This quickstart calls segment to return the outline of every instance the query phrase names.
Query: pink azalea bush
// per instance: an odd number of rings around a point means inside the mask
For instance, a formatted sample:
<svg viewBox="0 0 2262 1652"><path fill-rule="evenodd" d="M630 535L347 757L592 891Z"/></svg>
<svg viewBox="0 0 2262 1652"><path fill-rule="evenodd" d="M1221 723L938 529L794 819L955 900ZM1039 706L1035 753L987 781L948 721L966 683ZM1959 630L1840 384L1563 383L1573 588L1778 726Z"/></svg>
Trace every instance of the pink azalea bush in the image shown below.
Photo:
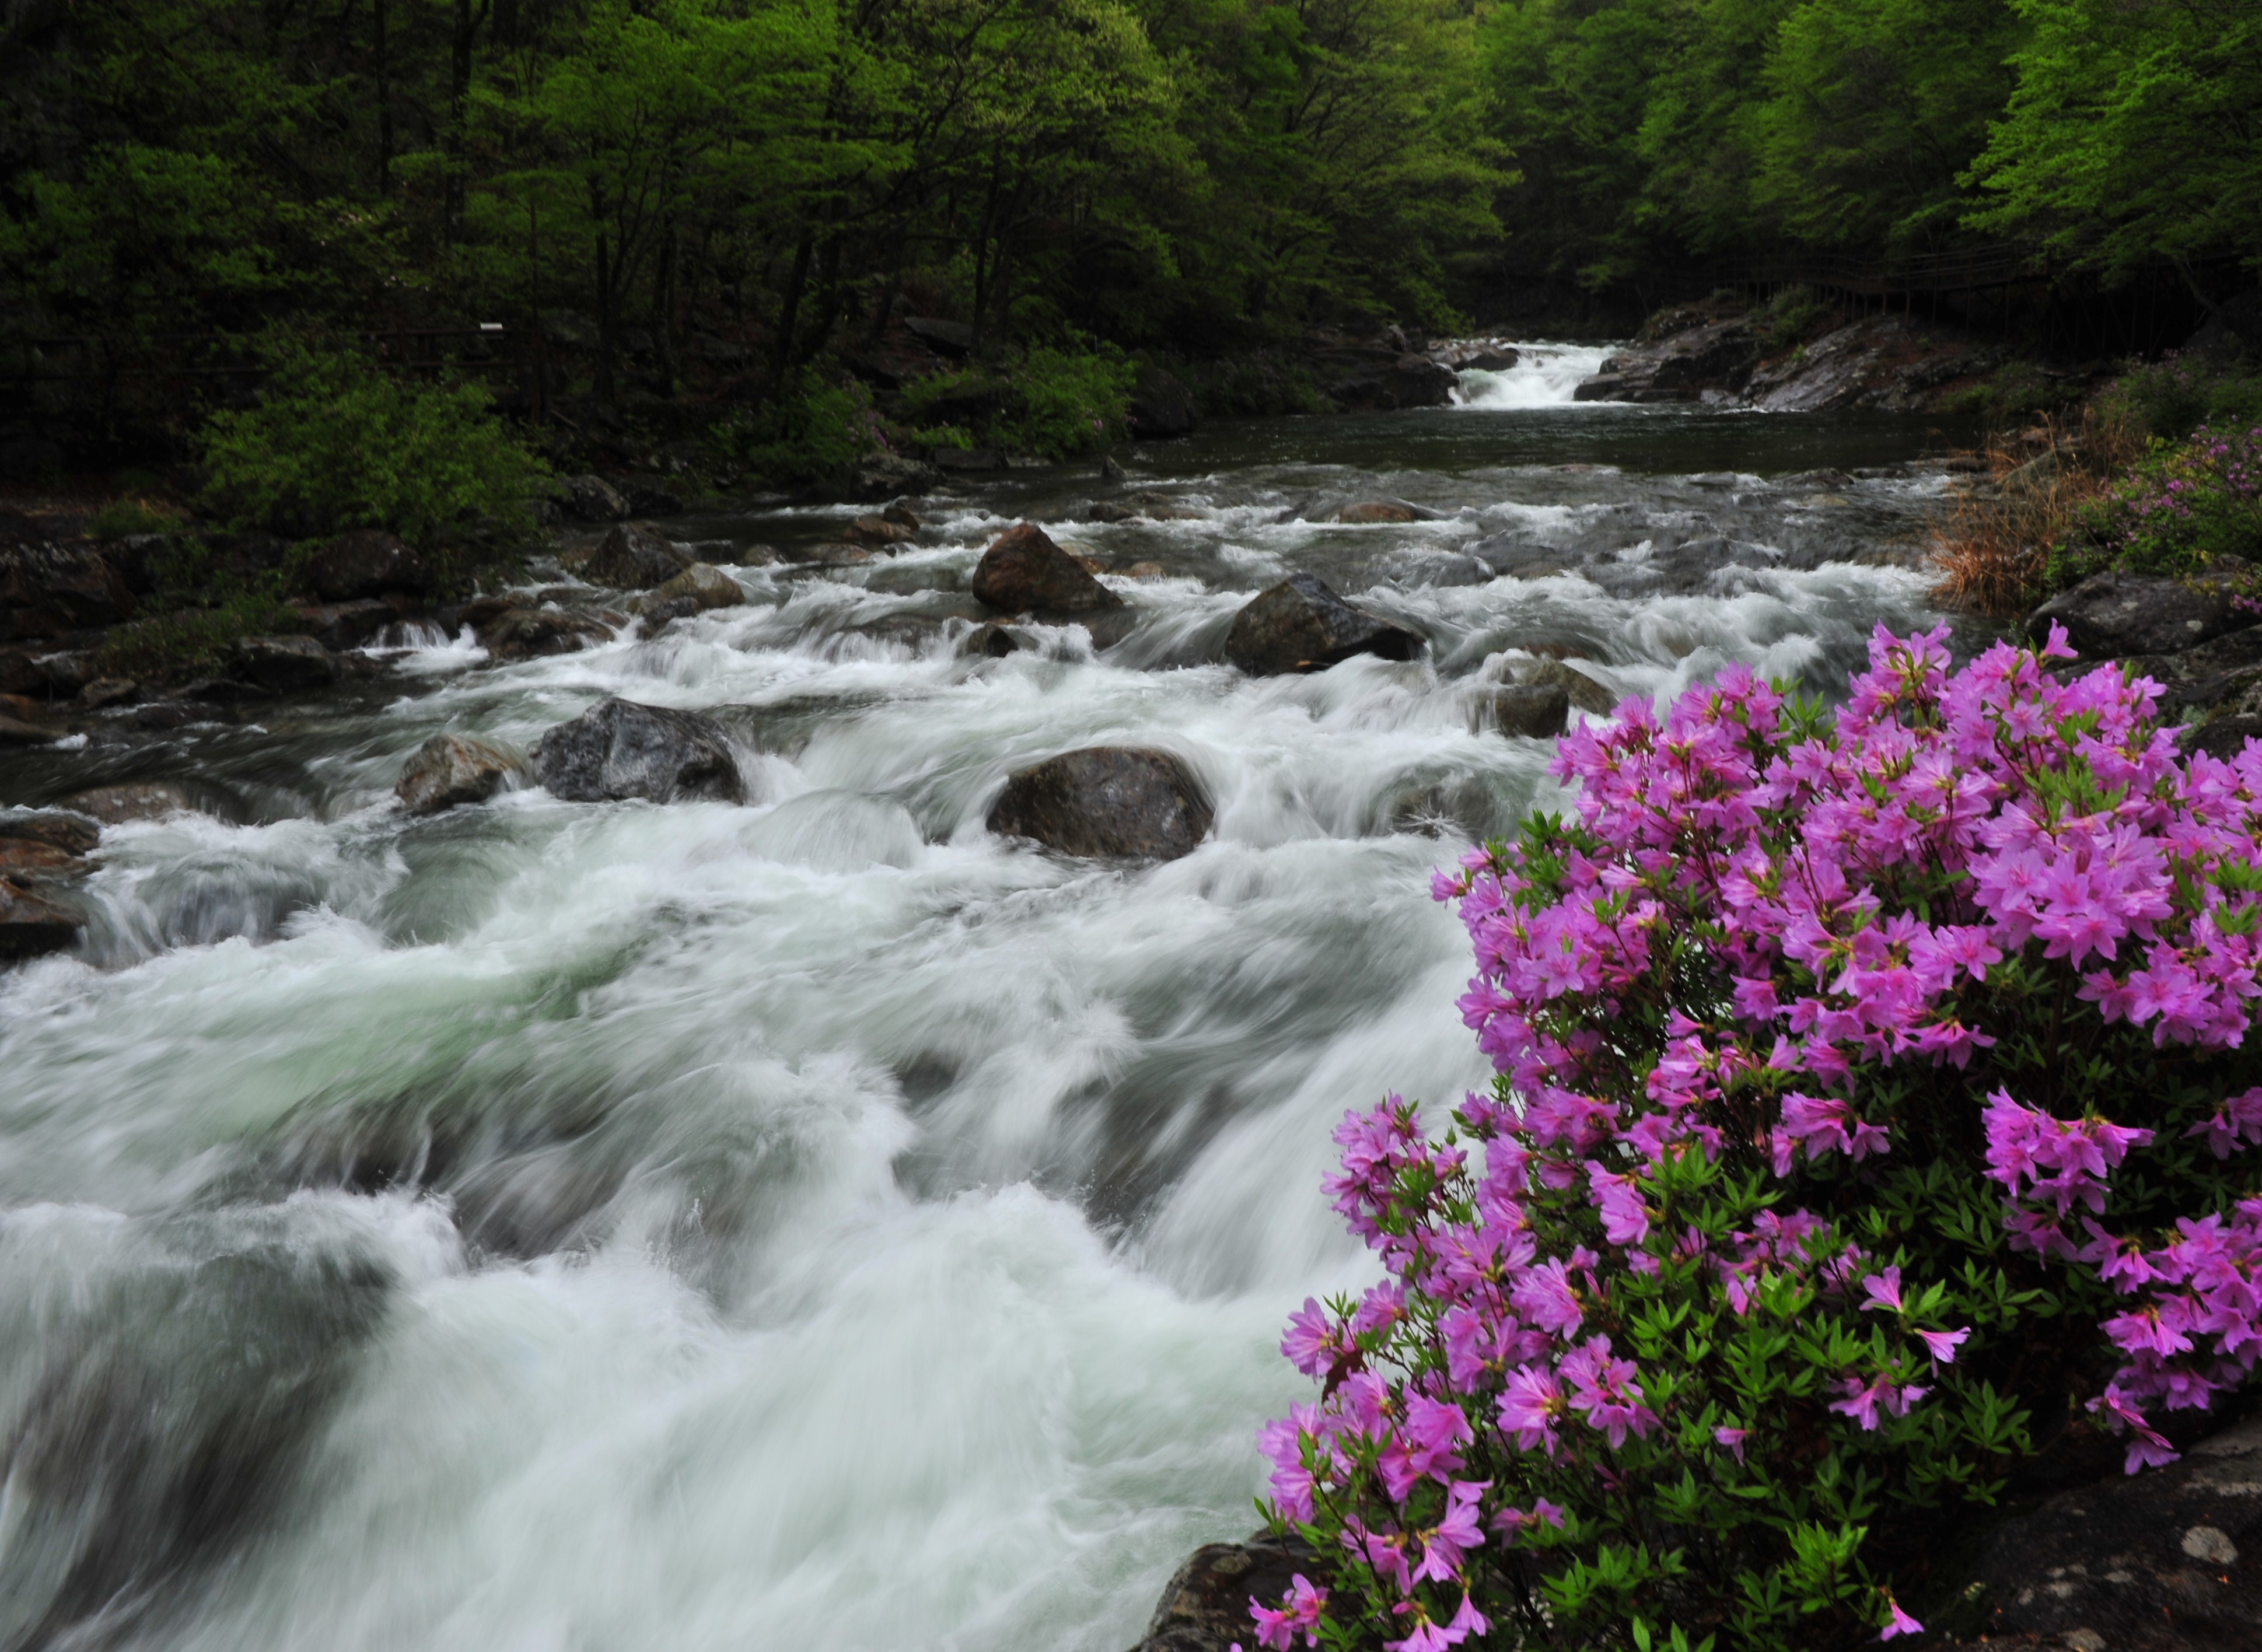
<svg viewBox="0 0 2262 1652"><path fill-rule="evenodd" d="M2095 1430L2120 1435L2129 1470L2173 1456L2161 1419L2208 1406L2248 1379L2262 1346L2261 1065L2244 1038L2262 982L2262 754L2183 759L2153 714L2158 688L2107 666L2066 681L2044 668L2071 650L2000 645L1952 672L1942 631L1898 641L1881 629L1842 708L1800 706L1740 669L1657 714L1639 700L1562 740L1557 772L1580 786L1576 820L1534 819L1518 844L1473 851L1436 892L1459 902L1479 966L1461 1009L1499 1075L1437 1135L1398 1097L1342 1124L1334 1204L1383 1261L1386 1276L1359 1298L1304 1304L1282 1347L1322 1391L1264 1431L1274 1521L1315 1545L1312 1570L1279 1602L1252 1602L1259 1642L1434 1652L1472 1640L1537 1647L1819 1648L1914 1632L1897 1588L1920 1597L1948 1510L1991 1502L2040 1440Z"/></svg>

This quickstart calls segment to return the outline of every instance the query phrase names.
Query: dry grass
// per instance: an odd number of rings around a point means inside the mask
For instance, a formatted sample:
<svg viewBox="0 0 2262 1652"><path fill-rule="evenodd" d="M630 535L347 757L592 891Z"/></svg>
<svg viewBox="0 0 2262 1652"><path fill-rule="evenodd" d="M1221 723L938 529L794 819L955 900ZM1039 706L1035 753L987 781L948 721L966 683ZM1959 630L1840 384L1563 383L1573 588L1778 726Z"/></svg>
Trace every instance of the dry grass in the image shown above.
<svg viewBox="0 0 2262 1652"><path fill-rule="evenodd" d="M2143 449L2143 433L2086 407L2077 425L2049 418L2019 433L1998 433L1985 442L1976 456L1985 483L1963 489L1947 515L1930 523L1931 557L1942 575L1934 593L1937 600L2001 622L2019 618L2045 595L2043 576L2050 549L2076 530L2083 507L2097 498Z"/></svg>

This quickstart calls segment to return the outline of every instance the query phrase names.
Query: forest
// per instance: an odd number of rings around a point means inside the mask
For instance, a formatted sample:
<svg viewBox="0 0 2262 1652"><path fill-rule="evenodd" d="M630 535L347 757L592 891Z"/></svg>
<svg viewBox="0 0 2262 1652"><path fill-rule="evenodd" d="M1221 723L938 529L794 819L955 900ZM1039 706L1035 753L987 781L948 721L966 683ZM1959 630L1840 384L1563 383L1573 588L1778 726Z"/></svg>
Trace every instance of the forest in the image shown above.
<svg viewBox="0 0 2262 1652"><path fill-rule="evenodd" d="M1125 350L1209 360L1279 348L1312 326L1466 327L1519 291L1549 318L1633 314L1733 259L1814 250L1879 257L2008 242L2095 284L2171 270L2208 305L2245 284L2262 237L2262 13L2232 0L11 0L0 67L8 111L0 157L0 325L18 362L82 363L48 341L98 339L114 363L184 337L546 322L581 348L578 395L667 400L684 385L771 413L833 382L903 314L947 318L976 358L1049 351L1055 368L1107 375Z"/></svg>

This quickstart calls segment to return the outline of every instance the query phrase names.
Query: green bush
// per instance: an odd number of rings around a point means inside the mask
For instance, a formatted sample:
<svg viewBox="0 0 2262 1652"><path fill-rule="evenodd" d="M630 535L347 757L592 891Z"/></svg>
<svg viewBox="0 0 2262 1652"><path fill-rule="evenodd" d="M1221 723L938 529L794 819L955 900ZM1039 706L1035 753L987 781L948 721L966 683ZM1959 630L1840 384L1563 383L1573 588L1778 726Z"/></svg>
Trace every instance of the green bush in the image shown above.
<svg viewBox="0 0 2262 1652"><path fill-rule="evenodd" d="M1754 314L1754 320L1765 348L1771 354L1789 349L1799 344L1819 321L1835 315L1835 307L1824 300L1810 287L1794 284L1777 292Z"/></svg>
<svg viewBox="0 0 2262 1652"><path fill-rule="evenodd" d="M95 651L93 664L97 676L125 678L145 682L182 678L221 668L230 644L241 636L302 633L306 622L289 604L270 593L236 593L215 607L191 608L134 621L111 628Z"/></svg>
<svg viewBox="0 0 2262 1652"><path fill-rule="evenodd" d="M468 530L498 527L506 538L532 534L534 501L548 476L548 469L494 418L487 391L477 385L409 384L392 379L364 356L284 339L267 347L270 377L256 406L213 413L202 434L203 459L209 474L207 499L223 521L304 538L355 528L388 528L443 564L450 542Z"/></svg>
<svg viewBox="0 0 2262 1652"><path fill-rule="evenodd" d="M1100 450L1127 437L1127 404L1137 373L1136 366L1113 346L1087 351L1034 346L1003 370L979 366L928 377L905 387L904 406L912 418L962 417L986 444L1047 459L1063 459Z"/></svg>
<svg viewBox="0 0 2262 1652"><path fill-rule="evenodd" d="M2078 532L2050 549L2044 575L2051 588L2061 588L2109 567L2164 576L2195 575L2221 556L2262 563L2262 425L2238 434L2218 434L2202 424L2179 443L2157 440L2127 475L2083 511Z"/></svg>
<svg viewBox="0 0 2262 1652"><path fill-rule="evenodd" d="M736 412L710 429L710 441L726 456L761 483L835 488L844 486L860 458L892 445L863 385L854 381L834 384L805 370L780 396L757 408Z"/></svg>
<svg viewBox="0 0 2262 1652"><path fill-rule="evenodd" d="M183 526L184 515L169 506L135 498L118 499L103 506L90 524L89 533L98 541L115 541L138 535L171 532Z"/></svg>
<svg viewBox="0 0 2262 1652"><path fill-rule="evenodd" d="M2158 363L2133 365L2099 397L2100 415L2150 437L2179 442L2203 424L2217 428L2244 428L2262 420L2262 373L2251 363L2206 354L2188 356L2172 354Z"/></svg>

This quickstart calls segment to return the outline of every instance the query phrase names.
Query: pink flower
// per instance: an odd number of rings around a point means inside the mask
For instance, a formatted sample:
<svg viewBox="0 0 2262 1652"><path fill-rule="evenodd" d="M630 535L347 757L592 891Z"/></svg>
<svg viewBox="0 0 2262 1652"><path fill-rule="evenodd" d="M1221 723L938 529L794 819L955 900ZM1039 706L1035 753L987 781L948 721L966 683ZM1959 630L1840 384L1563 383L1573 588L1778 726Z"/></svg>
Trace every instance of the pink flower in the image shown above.
<svg viewBox="0 0 2262 1652"><path fill-rule="evenodd" d="M1900 1286L1900 1269L1897 1265L1884 1269L1881 1275L1867 1277L1861 1282L1863 1293L1870 1299L1862 1305L1868 1311L1887 1310L1898 1313L1903 1311Z"/></svg>
<svg viewBox="0 0 2262 1652"><path fill-rule="evenodd" d="M1267 1608L1251 1596L1250 1603L1251 1615L1258 1626L1257 1641L1276 1652L1288 1652L1297 1634L1301 1633L1307 1647L1317 1647L1319 1620L1329 1598L1328 1590L1314 1586L1302 1574L1295 1574L1279 1609Z"/></svg>
<svg viewBox="0 0 2262 1652"><path fill-rule="evenodd" d="M1728 1449L1740 1465L1744 1464L1744 1444L1751 1431L1747 1429L1723 1426L1716 1428L1713 1434L1716 1443Z"/></svg>
<svg viewBox="0 0 2262 1652"><path fill-rule="evenodd" d="M1889 1622L1880 1634L1879 1640L1889 1640L1898 1636L1923 1633L1923 1625L1905 1611L1898 1603L1888 1597L1890 1613Z"/></svg>
<svg viewBox="0 0 2262 1652"><path fill-rule="evenodd" d="M1497 1403L1497 1413L1502 1429L1513 1435L1522 1450L1543 1449L1552 1457L1558 1447L1553 1428L1567 1409L1554 1375L1538 1366L1528 1364L1509 1376Z"/></svg>
<svg viewBox="0 0 2262 1652"><path fill-rule="evenodd" d="M1949 1332L1919 1329L1913 1333L1926 1344L1934 1361L1940 1364L1953 1363L1956 1347L1969 1338L1969 1327Z"/></svg>

